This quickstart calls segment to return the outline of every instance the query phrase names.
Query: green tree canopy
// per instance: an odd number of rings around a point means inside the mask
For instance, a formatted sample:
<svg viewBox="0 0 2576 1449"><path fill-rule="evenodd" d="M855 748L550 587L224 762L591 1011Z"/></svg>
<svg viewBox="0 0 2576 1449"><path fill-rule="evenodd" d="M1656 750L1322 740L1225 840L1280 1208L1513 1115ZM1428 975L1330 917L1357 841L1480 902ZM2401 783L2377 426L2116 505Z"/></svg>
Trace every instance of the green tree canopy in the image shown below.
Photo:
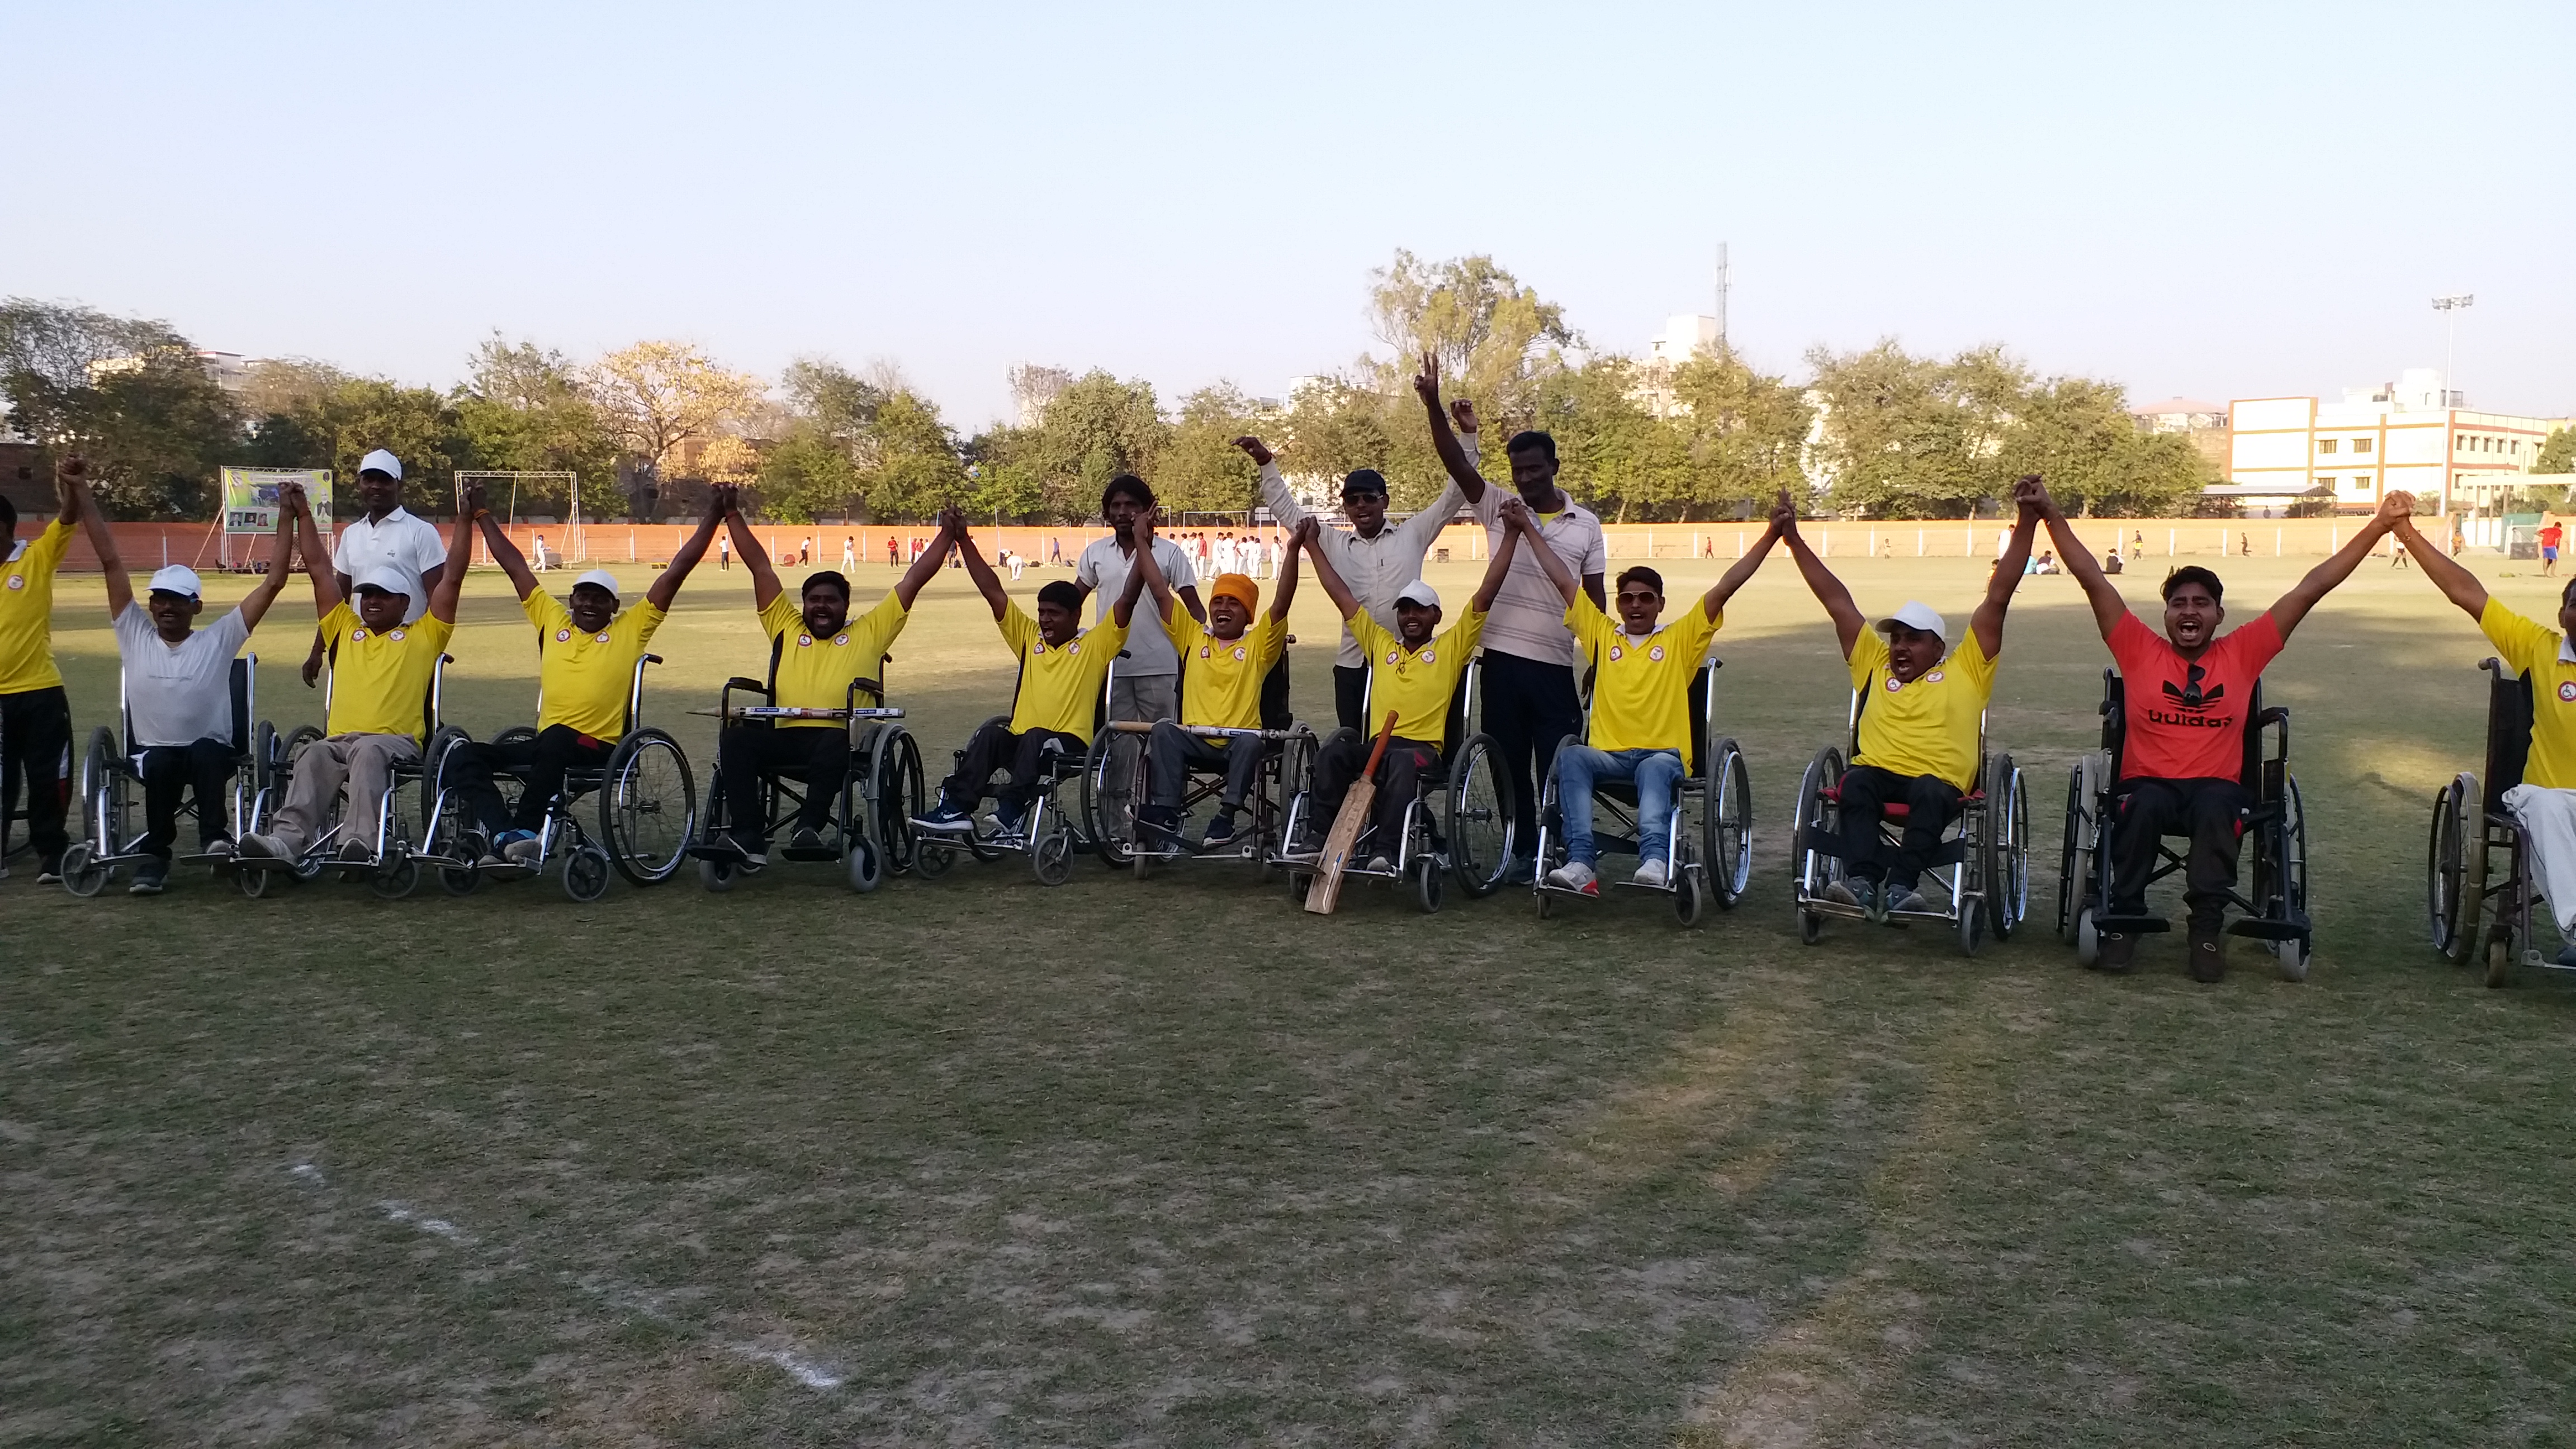
<svg viewBox="0 0 2576 1449"><path fill-rule="evenodd" d="M109 316L93 309L12 298L0 303L0 397L6 397L11 426L37 440L86 453L93 466L94 488L103 508L120 518L200 517L212 509L215 471L242 442L240 410L213 380L190 342L163 322Z"/></svg>

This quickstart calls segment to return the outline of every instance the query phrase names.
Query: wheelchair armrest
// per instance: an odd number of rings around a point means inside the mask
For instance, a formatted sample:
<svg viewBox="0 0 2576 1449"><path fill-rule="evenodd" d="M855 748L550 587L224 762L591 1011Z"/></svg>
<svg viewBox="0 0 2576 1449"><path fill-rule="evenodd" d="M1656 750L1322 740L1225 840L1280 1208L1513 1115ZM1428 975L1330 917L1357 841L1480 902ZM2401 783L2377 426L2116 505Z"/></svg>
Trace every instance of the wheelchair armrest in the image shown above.
<svg viewBox="0 0 2576 1449"><path fill-rule="evenodd" d="M2498 657L2490 656L2481 661L2479 667L2490 674L2496 682L2501 683L2507 678L2504 665Z"/></svg>
<svg viewBox="0 0 2576 1449"><path fill-rule="evenodd" d="M640 656L641 662L647 664L660 664L665 662L662 656L649 652Z"/></svg>
<svg viewBox="0 0 2576 1449"><path fill-rule="evenodd" d="M770 692L768 686L763 682L739 676L726 680L725 688L729 690L740 690L759 694L766 696Z"/></svg>

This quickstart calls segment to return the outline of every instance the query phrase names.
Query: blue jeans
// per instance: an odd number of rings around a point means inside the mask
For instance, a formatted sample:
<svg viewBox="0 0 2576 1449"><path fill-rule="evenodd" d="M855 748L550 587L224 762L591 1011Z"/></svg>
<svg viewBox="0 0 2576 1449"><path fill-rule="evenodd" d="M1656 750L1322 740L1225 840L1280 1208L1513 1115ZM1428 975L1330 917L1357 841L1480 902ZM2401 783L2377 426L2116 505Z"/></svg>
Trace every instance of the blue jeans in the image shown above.
<svg viewBox="0 0 2576 1449"><path fill-rule="evenodd" d="M1593 834L1593 795L1602 782L1632 782L1638 795L1639 853L1643 862L1666 859L1676 788L1685 771L1678 751L1637 749L1609 752L1585 746L1568 746L1558 752L1555 763L1561 817L1568 860L1592 866L1599 857Z"/></svg>

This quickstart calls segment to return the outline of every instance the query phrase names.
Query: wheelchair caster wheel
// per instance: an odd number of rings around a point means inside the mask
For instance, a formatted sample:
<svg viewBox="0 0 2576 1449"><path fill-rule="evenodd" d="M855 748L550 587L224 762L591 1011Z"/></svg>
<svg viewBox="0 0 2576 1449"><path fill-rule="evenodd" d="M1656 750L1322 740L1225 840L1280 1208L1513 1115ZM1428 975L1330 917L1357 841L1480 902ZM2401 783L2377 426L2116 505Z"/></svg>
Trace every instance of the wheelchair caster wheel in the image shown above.
<svg viewBox="0 0 2576 1449"><path fill-rule="evenodd" d="M1802 943L1811 946L1817 944L1821 940L1822 918L1819 913L1809 910L1801 909L1798 913L1799 932Z"/></svg>
<svg viewBox="0 0 2576 1449"><path fill-rule="evenodd" d="M935 879L945 874L955 862L957 849L954 845L924 835L916 840L912 869L925 880Z"/></svg>
<svg viewBox="0 0 2576 1449"><path fill-rule="evenodd" d="M2095 924L2093 913L2088 907L2078 914L2073 935L2078 964L2087 968L2095 967L2100 957L2100 934Z"/></svg>
<svg viewBox="0 0 2576 1449"><path fill-rule="evenodd" d="M1443 890L1441 865L1436 857L1426 854L1416 859L1413 869L1415 892L1419 908L1426 914L1435 913L1441 908Z"/></svg>
<svg viewBox="0 0 2576 1449"><path fill-rule="evenodd" d="M96 896L108 883L113 873L112 868L94 864L95 852L86 841L69 846L61 856L60 873L64 887L72 895L85 898Z"/></svg>
<svg viewBox="0 0 2576 1449"><path fill-rule="evenodd" d="M1038 881L1046 886L1060 886L1069 879L1071 868L1072 839L1069 832L1059 830L1044 837L1032 847L1032 869Z"/></svg>
<svg viewBox="0 0 2576 1449"><path fill-rule="evenodd" d="M2276 942L2277 969L2280 979L2294 983L2303 982L2307 979L2312 961L2312 943L2303 937Z"/></svg>
<svg viewBox="0 0 2576 1449"><path fill-rule="evenodd" d="M699 873L702 885L710 892L728 892L734 884L734 871L732 867L719 861L702 859L699 863Z"/></svg>
<svg viewBox="0 0 2576 1449"><path fill-rule="evenodd" d="M417 859L406 852L389 865L380 867L368 877L369 886L378 897L388 900L402 899L410 895L418 884L420 869Z"/></svg>
<svg viewBox="0 0 2576 1449"><path fill-rule="evenodd" d="M608 888L611 864L604 850L596 846L586 846L568 855L563 865L563 887L569 899L579 903L588 903L598 900Z"/></svg>
<svg viewBox="0 0 2576 1449"><path fill-rule="evenodd" d="M873 892L882 880L882 858L876 847L869 841L855 838L850 844L845 860L847 879L852 889L862 893Z"/></svg>
<svg viewBox="0 0 2576 1449"><path fill-rule="evenodd" d="M1696 926L1704 913L1706 893L1698 874L1684 867L1675 883L1673 905L1677 925L1684 928Z"/></svg>

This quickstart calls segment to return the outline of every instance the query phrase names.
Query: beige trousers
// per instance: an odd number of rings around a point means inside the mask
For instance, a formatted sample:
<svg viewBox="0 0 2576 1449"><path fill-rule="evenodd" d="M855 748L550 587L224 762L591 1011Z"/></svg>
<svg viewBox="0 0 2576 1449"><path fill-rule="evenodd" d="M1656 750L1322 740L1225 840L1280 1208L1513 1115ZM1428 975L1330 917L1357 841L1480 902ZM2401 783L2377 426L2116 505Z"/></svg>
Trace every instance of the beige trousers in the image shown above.
<svg viewBox="0 0 2576 1449"><path fill-rule="evenodd" d="M345 784L349 806L340 842L355 839L373 850L377 838L378 808L390 783L394 764L419 760L419 746L407 735L350 733L330 737L306 747L296 757L286 798L278 812L272 831L289 855L302 854L327 823Z"/></svg>

